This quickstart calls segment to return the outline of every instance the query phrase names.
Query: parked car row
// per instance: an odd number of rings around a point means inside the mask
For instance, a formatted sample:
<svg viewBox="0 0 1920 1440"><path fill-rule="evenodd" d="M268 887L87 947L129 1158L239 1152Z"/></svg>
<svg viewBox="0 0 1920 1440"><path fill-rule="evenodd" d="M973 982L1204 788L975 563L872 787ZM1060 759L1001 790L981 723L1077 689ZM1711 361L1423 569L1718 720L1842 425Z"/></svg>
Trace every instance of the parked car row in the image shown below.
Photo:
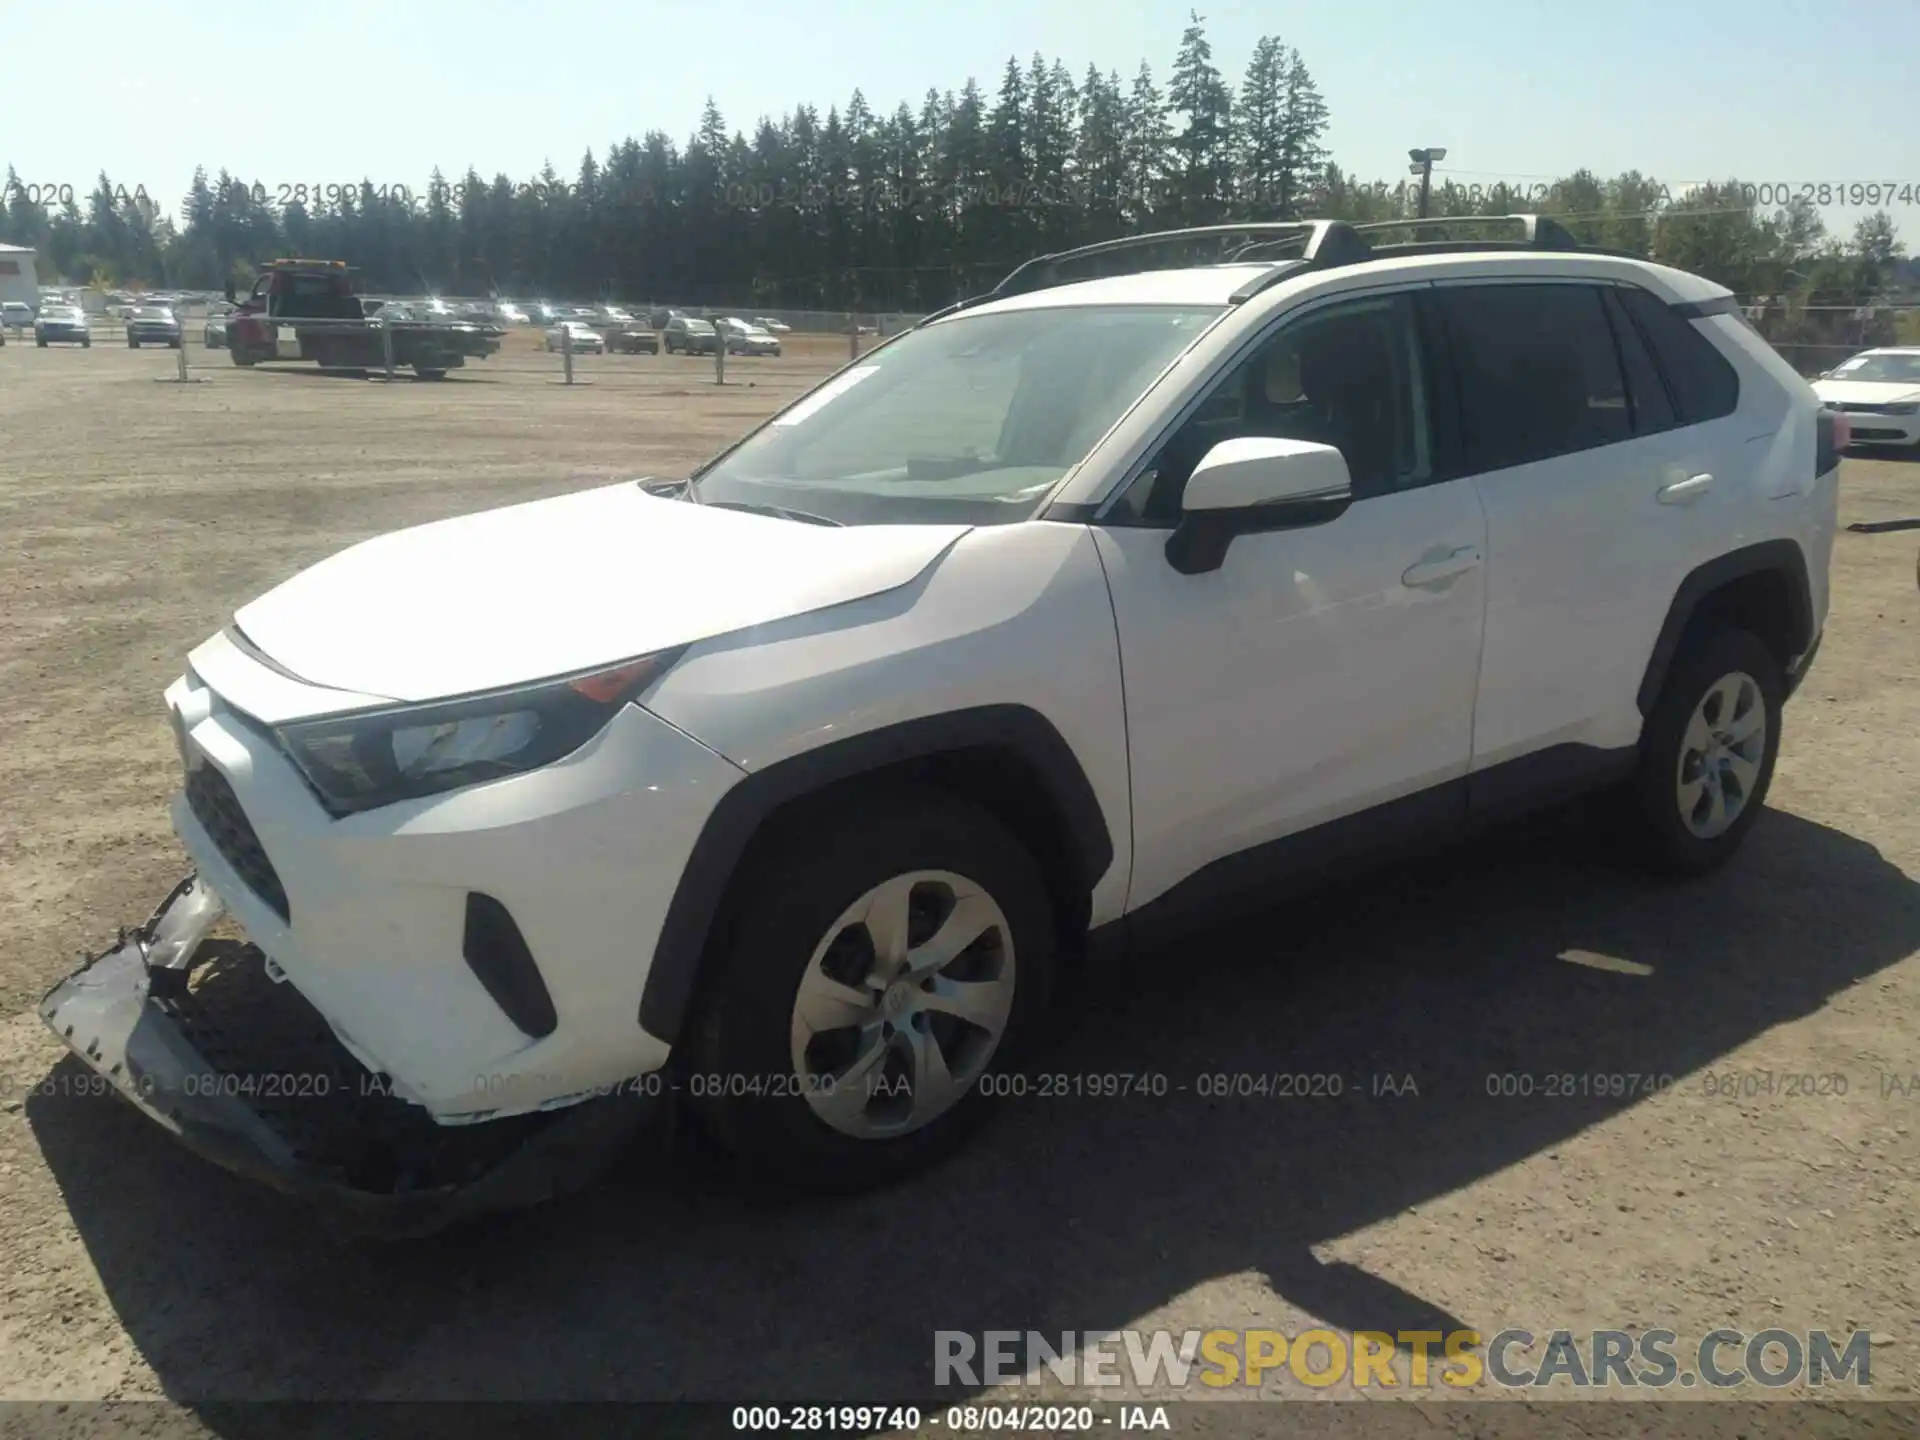
<svg viewBox="0 0 1920 1440"><path fill-rule="evenodd" d="M719 317L711 321L673 311L662 328L663 343L667 352L693 355L712 354L724 342L728 354L778 357L783 353L779 335L764 324L735 317Z"/></svg>
<svg viewBox="0 0 1920 1440"><path fill-rule="evenodd" d="M772 317L700 316L661 306L640 316L618 305L567 305L543 301L525 307L512 301L450 303L438 296L409 299L365 297L362 304L370 316L385 307L394 318L460 324L543 325L545 349L554 353L566 348L564 334L572 333L574 353L604 353L712 355L723 342L729 355L778 357L784 352L781 339L793 327ZM186 292L156 292L140 296L117 291L106 293L106 318L123 326L130 348L155 343L177 348L184 340L179 310L188 305L207 305L200 338L207 349L227 349L227 325L234 308L230 301ZM91 319L78 302L43 295L40 306L10 301L0 308L0 345L7 327L22 335L31 328L38 344L63 343L91 344ZM39 324L39 313L53 317L48 325Z"/></svg>

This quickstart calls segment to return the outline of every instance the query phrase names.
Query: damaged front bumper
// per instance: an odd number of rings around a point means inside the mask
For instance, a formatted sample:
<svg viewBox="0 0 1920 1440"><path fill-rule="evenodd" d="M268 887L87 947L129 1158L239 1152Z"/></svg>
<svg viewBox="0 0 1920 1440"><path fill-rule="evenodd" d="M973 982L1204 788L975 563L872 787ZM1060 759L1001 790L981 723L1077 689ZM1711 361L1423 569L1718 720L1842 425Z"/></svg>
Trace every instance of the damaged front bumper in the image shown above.
<svg viewBox="0 0 1920 1440"><path fill-rule="evenodd" d="M41 1017L79 1059L188 1147L219 1166L315 1204L335 1227L360 1235L408 1239L479 1213L516 1209L580 1189L600 1176L643 1126L659 1101L635 1090L602 1095L561 1110L444 1127L353 1058L320 1015L253 945L208 938L225 907L196 875L180 883L147 922L55 987L40 1004Z"/></svg>

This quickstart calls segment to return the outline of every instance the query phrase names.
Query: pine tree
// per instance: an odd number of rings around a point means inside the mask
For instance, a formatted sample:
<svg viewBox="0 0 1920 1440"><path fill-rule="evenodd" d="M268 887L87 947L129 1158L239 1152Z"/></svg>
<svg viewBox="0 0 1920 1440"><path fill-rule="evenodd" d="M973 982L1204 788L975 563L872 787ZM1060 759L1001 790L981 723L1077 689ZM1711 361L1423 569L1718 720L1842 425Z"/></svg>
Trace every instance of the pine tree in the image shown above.
<svg viewBox="0 0 1920 1440"><path fill-rule="evenodd" d="M1144 228L1155 218L1165 202L1170 129L1165 106L1147 63L1143 61L1132 83L1123 119L1122 137L1125 160L1124 215L1130 227Z"/></svg>
<svg viewBox="0 0 1920 1440"><path fill-rule="evenodd" d="M1288 64L1287 51L1276 36L1265 35L1257 43L1246 72L1235 113L1237 204L1241 213L1253 219L1290 218L1279 211L1285 93Z"/></svg>
<svg viewBox="0 0 1920 1440"><path fill-rule="evenodd" d="M1204 31L1204 16L1190 11L1190 24L1184 33L1169 84L1168 103L1174 113L1184 118L1184 126L1173 142L1179 168L1176 178L1176 200L1183 218L1194 224L1212 223L1223 215L1230 191L1229 137L1231 97L1218 69L1212 64L1212 52Z"/></svg>
<svg viewBox="0 0 1920 1440"><path fill-rule="evenodd" d="M1291 217L1298 214L1312 179L1327 162L1327 153L1321 143L1328 124L1328 109L1296 48L1286 51L1286 70L1282 96L1274 201L1278 214Z"/></svg>

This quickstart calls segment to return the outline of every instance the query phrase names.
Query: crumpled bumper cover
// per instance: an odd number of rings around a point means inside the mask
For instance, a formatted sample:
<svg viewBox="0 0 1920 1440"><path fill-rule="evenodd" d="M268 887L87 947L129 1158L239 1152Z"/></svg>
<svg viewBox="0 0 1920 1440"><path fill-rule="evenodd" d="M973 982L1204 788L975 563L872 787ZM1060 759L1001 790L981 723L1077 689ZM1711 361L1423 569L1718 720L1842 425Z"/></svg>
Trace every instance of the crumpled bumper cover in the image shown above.
<svg viewBox="0 0 1920 1440"><path fill-rule="evenodd" d="M225 908L195 875L180 882L147 922L53 988L41 1003L40 1015L71 1052L148 1117L216 1165L317 1205L328 1222L347 1233L388 1238L418 1237L479 1213L522 1208L590 1185L634 1138L655 1107L645 1095L616 1092L548 1113L446 1128L396 1095L340 1046L323 1019L252 945L206 938Z"/></svg>

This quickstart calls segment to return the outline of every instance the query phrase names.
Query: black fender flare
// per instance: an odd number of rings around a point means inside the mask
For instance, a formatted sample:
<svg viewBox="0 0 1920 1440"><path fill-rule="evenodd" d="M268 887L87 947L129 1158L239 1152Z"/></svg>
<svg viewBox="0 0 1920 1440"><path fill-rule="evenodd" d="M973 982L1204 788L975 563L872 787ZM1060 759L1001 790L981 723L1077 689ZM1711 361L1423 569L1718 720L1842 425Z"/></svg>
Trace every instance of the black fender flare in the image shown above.
<svg viewBox="0 0 1920 1440"><path fill-rule="evenodd" d="M892 724L836 741L751 773L721 797L692 848L666 914L643 989L638 1018L645 1032L670 1044L676 1042L691 1006L714 920L743 855L770 816L786 804L843 782L906 762L964 750L984 748L1014 751L1032 769L1064 824L1076 883L1089 892L1114 861L1114 843L1099 800L1072 747L1046 717L1026 705L986 705Z"/></svg>
<svg viewBox="0 0 1920 1440"><path fill-rule="evenodd" d="M1805 556L1799 544L1786 538L1752 544L1713 558L1689 573L1678 587L1653 648L1636 697L1637 707L1643 717L1652 713L1677 650L1702 602L1712 593L1731 582L1757 573L1778 572L1787 583L1791 619L1790 658L1803 656L1815 642L1811 589Z"/></svg>

